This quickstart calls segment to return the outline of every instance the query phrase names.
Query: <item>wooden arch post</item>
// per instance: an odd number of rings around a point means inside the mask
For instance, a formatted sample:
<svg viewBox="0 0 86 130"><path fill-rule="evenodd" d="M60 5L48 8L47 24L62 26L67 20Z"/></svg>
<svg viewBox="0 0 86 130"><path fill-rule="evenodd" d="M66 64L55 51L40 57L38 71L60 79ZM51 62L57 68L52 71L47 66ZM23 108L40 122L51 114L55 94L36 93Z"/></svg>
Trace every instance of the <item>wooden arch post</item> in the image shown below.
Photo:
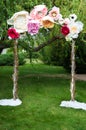
<svg viewBox="0 0 86 130"><path fill-rule="evenodd" d="M19 63L18 56L18 48L17 50L18 46L18 41L16 40L14 40L14 67L13 80L13 98L14 100L18 99L18 67Z"/></svg>
<svg viewBox="0 0 86 130"><path fill-rule="evenodd" d="M74 101L75 99L75 42L76 41L72 40L71 49L71 79L70 88L71 96L71 100Z"/></svg>

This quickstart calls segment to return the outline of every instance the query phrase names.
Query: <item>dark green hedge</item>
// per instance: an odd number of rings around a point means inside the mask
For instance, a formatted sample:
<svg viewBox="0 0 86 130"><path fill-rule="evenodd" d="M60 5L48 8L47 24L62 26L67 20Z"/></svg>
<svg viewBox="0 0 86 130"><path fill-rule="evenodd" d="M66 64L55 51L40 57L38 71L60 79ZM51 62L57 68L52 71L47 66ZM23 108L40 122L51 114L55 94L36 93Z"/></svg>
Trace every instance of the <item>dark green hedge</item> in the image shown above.
<svg viewBox="0 0 86 130"><path fill-rule="evenodd" d="M86 73L86 44L84 40L82 39L85 37L81 36L76 40L76 57L75 55L76 62L75 60L76 64L76 71L75 69L76 73ZM63 59L63 65L66 70L70 72L71 68L71 62L70 58L71 52L71 48L70 44L66 44L65 48L64 49L64 59L63 57L64 61Z"/></svg>
<svg viewBox="0 0 86 130"><path fill-rule="evenodd" d="M1 54L0 57L0 66L13 66L14 64L14 57L12 53L7 53L9 54ZM25 55L23 53L19 53L21 54L18 54L19 60L19 65L21 65L25 64Z"/></svg>

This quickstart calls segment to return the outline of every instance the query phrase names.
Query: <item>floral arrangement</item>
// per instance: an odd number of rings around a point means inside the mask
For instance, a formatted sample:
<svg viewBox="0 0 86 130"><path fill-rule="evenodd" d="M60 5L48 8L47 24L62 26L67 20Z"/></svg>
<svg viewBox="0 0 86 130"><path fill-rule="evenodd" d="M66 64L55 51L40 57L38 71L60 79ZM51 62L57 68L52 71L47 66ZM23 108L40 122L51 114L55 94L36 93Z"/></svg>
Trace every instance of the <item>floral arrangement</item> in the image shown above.
<svg viewBox="0 0 86 130"><path fill-rule="evenodd" d="M68 17L70 18L66 18L63 20L63 24L61 30L62 33L65 37L67 41L71 41L73 39L77 38L79 33L83 30L83 23L80 21L76 21L77 17L75 14L72 14Z"/></svg>
<svg viewBox="0 0 86 130"><path fill-rule="evenodd" d="M15 31L10 32L10 34L8 29L8 35L9 37L12 32L12 37L10 37L14 39L13 34L13 32L15 33L16 32L20 34L23 33L27 32L31 35L37 35L35 34L39 33L39 29L42 28L53 28L54 26L54 24L60 25L61 27L61 32L65 37L67 41L71 41L73 39L77 38L79 33L83 30L83 23L80 21L75 21L77 20L77 16L74 14L72 14L68 17L70 18L63 18L61 14L60 15L60 10L59 8L55 6L50 10L48 12L48 7L47 9L46 5L38 5L36 6L32 9L30 13L29 13L26 11L21 11L16 13L8 20L7 21L8 24L13 26L14 29L12 29L12 26L11 29L12 30L16 29L15 30L17 31ZM19 38L19 36L17 33L16 38Z"/></svg>
<svg viewBox="0 0 86 130"><path fill-rule="evenodd" d="M14 26L12 27L15 28L16 31L21 34L22 33L27 32L32 35L36 35L39 31L39 29L44 27L45 28L53 28L55 23L58 21L59 22L61 18L61 15L58 7L53 7L49 12L48 10L46 6L47 5L38 5L36 6L32 9L30 13L29 13L26 11L22 11L15 13L8 21L7 19L7 24L10 25ZM9 37L9 34L8 35Z"/></svg>

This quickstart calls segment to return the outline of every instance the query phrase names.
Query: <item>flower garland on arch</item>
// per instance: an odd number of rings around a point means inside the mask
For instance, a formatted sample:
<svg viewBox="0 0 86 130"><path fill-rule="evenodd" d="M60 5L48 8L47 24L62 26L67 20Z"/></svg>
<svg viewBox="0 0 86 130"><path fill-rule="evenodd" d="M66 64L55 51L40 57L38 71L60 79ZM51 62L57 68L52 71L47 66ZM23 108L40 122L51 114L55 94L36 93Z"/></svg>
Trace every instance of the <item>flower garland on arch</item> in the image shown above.
<svg viewBox="0 0 86 130"><path fill-rule="evenodd" d="M70 14L68 18L63 18L61 14L60 15L60 11L59 7L54 6L51 10L48 11L48 7L47 9L46 5L36 5L38 6L34 6L34 7L31 11L30 13L26 11L22 11L15 13L8 21L7 19L7 24L12 26L13 27L10 27L15 29L17 33L21 34L22 33L27 32L32 35L37 35L35 34L39 33L40 28L53 28L54 26L54 24L60 25L61 27L61 32L65 37L67 41L72 41L70 40L75 39L77 38L79 33L83 30L83 23L80 21L75 21L77 20L77 16L74 14ZM8 37L9 36L14 34L9 33L11 34L8 33Z"/></svg>
<svg viewBox="0 0 86 130"><path fill-rule="evenodd" d="M70 14L68 18L63 18L61 13L59 7L54 6L51 10L47 10L49 9L45 6L47 5L36 5L38 6L34 6L30 13L26 11L21 11L14 14L11 18L7 20L7 24L12 26L8 30L8 37L15 40L19 38L21 38L21 34L28 32L28 34L33 35L31 36L38 34L41 28L47 29L49 28L53 28L55 24L56 24L61 27L61 34L65 37L66 41L72 41L72 45L71 60L72 67L71 70L71 77L72 75L71 84L71 100L74 100L75 86L74 87L75 83L74 75L75 73L75 49L74 51L75 45L75 39L77 39L79 35L79 34L83 29L83 23L81 21L77 21L77 16L74 14Z"/></svg>

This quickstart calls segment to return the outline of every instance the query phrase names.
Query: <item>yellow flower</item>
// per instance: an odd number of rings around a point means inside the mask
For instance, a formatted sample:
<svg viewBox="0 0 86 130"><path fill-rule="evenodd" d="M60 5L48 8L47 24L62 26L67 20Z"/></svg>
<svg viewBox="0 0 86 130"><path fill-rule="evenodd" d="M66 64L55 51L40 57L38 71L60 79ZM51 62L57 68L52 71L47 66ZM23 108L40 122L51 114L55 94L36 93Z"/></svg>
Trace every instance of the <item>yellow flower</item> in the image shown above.
<svg viewBox="0 0 86 130"><path fill-rule="evenodd" d="M42 26L45 28L53 28L54 26L54 22L53 18L52 18L49 16L45 16L42 20Z"/></svg>

